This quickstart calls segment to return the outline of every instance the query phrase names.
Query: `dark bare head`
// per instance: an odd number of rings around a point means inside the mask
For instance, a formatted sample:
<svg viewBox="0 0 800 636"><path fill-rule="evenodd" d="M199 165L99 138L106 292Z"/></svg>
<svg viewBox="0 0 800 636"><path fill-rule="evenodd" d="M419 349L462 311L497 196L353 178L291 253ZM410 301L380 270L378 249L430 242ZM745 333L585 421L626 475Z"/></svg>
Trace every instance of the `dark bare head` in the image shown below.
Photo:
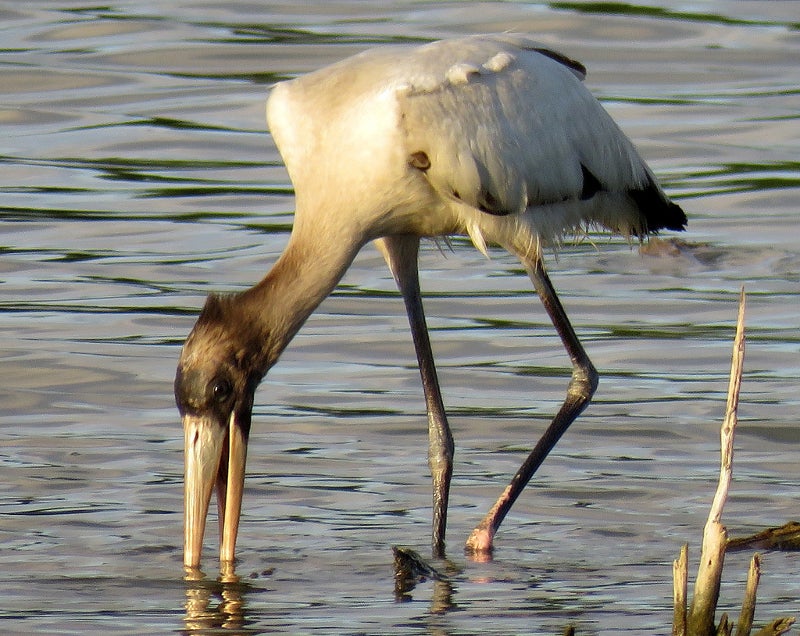
<svg viewBox="0 0 800 636"><path fill-rule="evenodd" d="M225 561L233 560L244 481L246 452L255 390L269 366L274 362L269 353L268 339L241 295L224 297L212 295L208 299L182 350L174 384L176 401L183 422L185 438L185 508L184 565L193 568L199 567L206 519L212 490L216 487L220 528L220 560Z"/></svg>
<svg viewBox="0 0 800 636"><path fill-rule="evenodd" d="M220 296L210 295L185 343L179 361L174 385L176 401L183 421L185 445L184 565L190 568L199 567L206 519L212 490L216 487L220 525L220 561L229 562L234 559L244 480L246 455L254 396L257 386L311 313L337 283L351 261L361 243L334 242L333 258L324 251L329 246L317 236L298 238L295 229L283 254L260 282L242 293ZM322 255L313 253L314 248L322 250Z"/></svg>

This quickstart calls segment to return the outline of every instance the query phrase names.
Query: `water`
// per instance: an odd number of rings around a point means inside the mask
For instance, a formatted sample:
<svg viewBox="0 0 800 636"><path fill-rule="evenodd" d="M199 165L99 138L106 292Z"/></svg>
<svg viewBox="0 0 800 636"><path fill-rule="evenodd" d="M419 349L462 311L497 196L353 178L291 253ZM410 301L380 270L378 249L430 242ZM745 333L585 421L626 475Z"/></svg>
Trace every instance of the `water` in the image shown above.
<svg viewBox="0 0 800 636"><path fill-rule="evenodd" d="M0 6L0 156L0 358L0 629L5 633L354 633L465 634L556 633L572 622L580 633L668 633L671 616L671 564L683 542L691 543L692 573L714 483L736 301L741 284L749 290L748 342L733 488L724 519L733 534L746 534L797 517L800 254L797 243L800 53L799 2L664 2L598 7L579 3L361 3L131 2L90 6L65 0ZM506 482L562 397L569 373L560 345L513 257L495 250L489 262L460 240L444 256L430 244L421 257L429 318L458 449L449 532L450 555L462 571L451 585L421 583L403 603L394 599L390 546L403 543L427 553L430 511L424 410L402 305L380 257L369 247L297 338L257 395L236 585L217 582L213 529L206 550L207 580L183 582L181 563L182 437L170 390L176 357L206 292L244 288L260 278L285 243L294 204L288 178L263 124L263 102L271 81L307 71L375 44L508 29L527 31L589 66L589 85L629 134L690 217L690 230L672 253L643 256L619 239L569 246L548 260L552 278L603 380L594 404L563 439L505 522L492 563L465 560L459 545ZM757 621L798 612L797 554L767 553L764 560ZM737 615L748 554L728 557L721 606Z"/></svg>

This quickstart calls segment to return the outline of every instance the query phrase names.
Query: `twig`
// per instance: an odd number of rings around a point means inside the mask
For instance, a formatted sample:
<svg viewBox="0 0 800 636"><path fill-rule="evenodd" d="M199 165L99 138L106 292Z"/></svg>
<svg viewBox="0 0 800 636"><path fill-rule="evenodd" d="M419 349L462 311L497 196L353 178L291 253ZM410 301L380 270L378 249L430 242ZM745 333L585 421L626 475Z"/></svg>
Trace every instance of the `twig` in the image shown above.
<svg viewBox="0 0 800 636"><path fill-rule="evenodd" d="M760 562L760 557L756 552L751 560L742 607L736 630L736 636L749 636L752 628L753 620L755 613L757 588L761 573Z"/></svg>
<svg viewBox="0 0 800 636"><path fill-rule="evenodd" d="M687 632L687 597L688 575L688 544L684 544L681 549L679 556L673 563L673 586L674 604L673 625L672 636L686 636Z"/></svg>
<svg viewBox="0 0 800 636"><path fill-rule="evenodd" d="M792 617L782 617L774 620L756 633L756 636L779 636L789 631L789 630L796 620Z"/></svg>
<svg viewBox="0 0 800 636"><path fill-rule="evenodd" d="M714 634L714 619L719 593L727 536L727 532L721 521L722 511L727 497L732 475L733 445L737 414L744 353L744 320L745 298L743 288L740 294L738 318L734 342L726 412L720 433L721 443L721 464L719 481L704 530L700 564L694 590L693 598L687 621L689 634L695 635Z"/></svg>
<svg viewBox="0 0 800 636"><path fill-rule="evenodd" d="M729 552L747 549L764 550L783 550L787 551L800 550L800 522L790 521L782 526L767 529L747 537L729 539L726 550Z"/></svg>
<svg viewBox="0 0 800 636"><path fill-rule="evenodd" d="M715 629L714 620L719 594L726 544L730 543L729 548L765 547L784 546L789 550L800 543L800 524L791 522L780 528L774 528L747 538L728 542L726 529L721 522L722 511L727 498L732 476L733 447L742 375L742 367L745 346L744 327L745 295L742 287L733 351L726 412L720 433L721 447L721 461L719 481L704 530L701 557L690 610L686 614L686 571L688 567L688 547L684 545L678 558L673 565L674 614L672 636L731 636L734 626L725 613L720 618L719 624ZM755 612L757 588L760 576L760 556L754 553L750 566L742 609L736 629L736 636L750 636ZM794 617L783 617L773 621L757 632L756 636L778 636L787 632L794 623Z"/></svg>

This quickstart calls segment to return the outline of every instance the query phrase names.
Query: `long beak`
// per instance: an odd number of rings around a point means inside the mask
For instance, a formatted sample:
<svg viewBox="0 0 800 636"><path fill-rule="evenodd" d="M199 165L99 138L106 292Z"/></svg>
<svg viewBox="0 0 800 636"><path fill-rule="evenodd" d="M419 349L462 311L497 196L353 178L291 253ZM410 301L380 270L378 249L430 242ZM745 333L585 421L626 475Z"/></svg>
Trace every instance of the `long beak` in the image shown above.
<svg viewBox="0 0 800 636"><path fill-rule="evenodd" d="M234 558L244 483L247 440L233 413L226 427L212 419L187 415L183 419L185 443L184 542L184 565L188 568L198 568L200 564L206 520L212 491L216 484L219 515L220 535L220 561L232 562Z"/></svg>

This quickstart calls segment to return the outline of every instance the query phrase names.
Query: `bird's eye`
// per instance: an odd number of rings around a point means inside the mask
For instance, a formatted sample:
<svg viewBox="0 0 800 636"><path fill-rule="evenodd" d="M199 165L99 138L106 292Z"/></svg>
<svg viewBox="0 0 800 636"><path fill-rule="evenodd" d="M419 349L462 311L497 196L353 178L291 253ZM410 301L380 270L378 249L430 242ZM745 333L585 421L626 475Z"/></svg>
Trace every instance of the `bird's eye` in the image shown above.
<svg viewBox="0 0 800 636"><path fill-rule="evenodd" d="M212 390L214 400L217 402L223 402L231 395L232 391L231 383L225 379L219 379L214 382Z"/></svg>

